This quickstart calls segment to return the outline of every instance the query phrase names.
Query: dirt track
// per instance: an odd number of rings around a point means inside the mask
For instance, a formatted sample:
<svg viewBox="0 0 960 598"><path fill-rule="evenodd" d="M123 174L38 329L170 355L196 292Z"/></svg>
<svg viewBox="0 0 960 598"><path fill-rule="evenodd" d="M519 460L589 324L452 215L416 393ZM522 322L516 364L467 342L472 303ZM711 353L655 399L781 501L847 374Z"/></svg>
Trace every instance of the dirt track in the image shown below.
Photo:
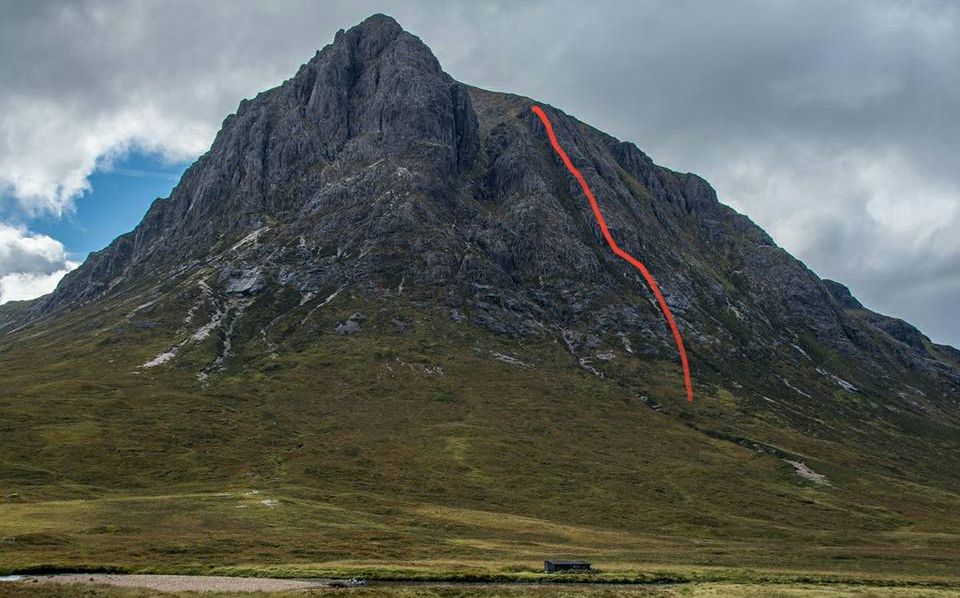
<svg viewBox="0 0 960 598"><path fill-rule="evenodd" d="M190 591L257 592L295 590L328 587L328 582L318 580L314 581L264 578L176 575L124 575L102 574L64 574L60 575L25 576L21 582L30 583L36 580L40 583L80 584L99 584L135 588L143 588L167 592Z"/></svg>

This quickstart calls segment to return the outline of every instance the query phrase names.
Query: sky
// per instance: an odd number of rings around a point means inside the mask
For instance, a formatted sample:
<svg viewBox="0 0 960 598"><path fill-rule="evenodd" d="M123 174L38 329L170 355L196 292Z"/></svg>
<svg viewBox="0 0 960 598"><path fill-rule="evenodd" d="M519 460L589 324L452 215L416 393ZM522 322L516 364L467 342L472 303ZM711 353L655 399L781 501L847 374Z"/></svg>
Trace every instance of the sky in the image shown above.
<svg viewBox="0 0 960 598"><path fill-rule="evenodd" d="M712 183L721 200L749 216L820 276L845 282L867 307L911 321L936 341L960 346L960 123L960 3L944 1L745 0L501 1L235 1L139 0L125 3L0 0L0 302L49 293L65 272L136 224L154 198L167 196L184 169L209 146L224 117L242 100L282 82L341 30L376 12L389 14L428 44L451 75L468 84L525 95L559 108L619 138L634 142L659 164L699 174Z"/></svg>

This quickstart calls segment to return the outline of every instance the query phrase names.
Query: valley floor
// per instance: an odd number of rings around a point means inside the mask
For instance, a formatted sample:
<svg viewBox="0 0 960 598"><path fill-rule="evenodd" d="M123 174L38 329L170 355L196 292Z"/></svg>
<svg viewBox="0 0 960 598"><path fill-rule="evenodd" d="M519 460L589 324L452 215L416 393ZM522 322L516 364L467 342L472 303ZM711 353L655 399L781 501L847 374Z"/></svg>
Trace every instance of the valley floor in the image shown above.
<svg viewBox="0 0 960 598"><path fill-rule="evenodd" d="M620 598L633 597L696 598L720 597L741 598L779 597L785 598L941 598L960 596L960 587L931 587L907 585L885 586L868 586L849 584L698 583L654 585L560 584L531 585L527 584L454 582L406 584L401 582L381 582L361 588L318 587L314 582L259 578L233 578L198 576L176 576L72 575L52 577L27 577L15 582L3 582L0 586L0 595L11 598L64 598L76 596L96 596L102 598L143 598L155 596L197 596L200 591L205 598L239 598L254 595L277 598L337 594L347 594L354 598L465 598L510 597L565 598L594 597Z"/></svg>
<svg viewBox="0 0 960 598"><path fill-rule="evenodd" d="M605 378L571 366L571 354L562 344L529 344L494 336L409 304L332 304L310 317L321 322L292 350L265 358L255 350L200 385L196 375L215 358L215 343L182 354L164 369L139 366L170 347L165 330L181 325L187 308L173 299L150 313L156 325L106 336L95 313L79 313L62 328L40 331L15 346L0 339L0 575L81 572L304 578L368 578L373 585L395 580L479 582L537 581L547 558L582 558L592 562L605 582L644 581L635 587L377 586L349 591L361 596L605 595L702 596L960 596L960 434L955 426L901 411L879 418L868 398L838 395L808 400L786 386L755 391L715 378L692 405L676 398L675 364L627 358L604 362ZM2 582L0 597L74 596L77 588ZM362 307L365 330L396 330L395 320L411 324L393 337L328 333ZM156 591L86 586L82 593L110 598L156 595ZM275 317L271 311L250 324L255 332ZM122 318L137 306L121 303L111 308Z"/></svg>

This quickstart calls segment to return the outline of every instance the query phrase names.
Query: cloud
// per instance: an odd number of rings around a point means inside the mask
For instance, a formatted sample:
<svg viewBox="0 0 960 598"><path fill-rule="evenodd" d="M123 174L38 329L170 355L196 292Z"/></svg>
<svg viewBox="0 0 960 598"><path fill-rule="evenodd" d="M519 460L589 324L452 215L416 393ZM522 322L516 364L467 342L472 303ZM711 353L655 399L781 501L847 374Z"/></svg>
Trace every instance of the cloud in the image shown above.
<svg viewBox="0 0 960 598"><path fill-rule="evenodd" d="M0 277L0 305L9 301L17 301L33 299L52 292L60 281L77 264L71 264L71 268L61 270L47 274L27 273L14 273Z"/></svg>
<svg viewBox="0 0 960 598"><path fill-rule="evenodd" d="M275 40L258 35L259 26L279 34L295 16L292 12L276 13L268 5L239 12L226 3L203 6L187 3L144 2L131 4L46 2L42 3L5 3L0 9L0 109L0 191L26 215L59 215L72 209L74 200L89 189L89 177L97 167L133 149L159 154L170 161L193 159L208 148L223 118L235 109L239 100L278 84L312 53L315 43L304 44L306 35L295 36L301 44L284 44L281 35Z"/></svg>
<svg viewBox="0 0 960 598"><path fill-rule="evenodd" d="M124 4L92 2L3 3L0 11L0 202L24 214L57 214L71 210L94 169L133 148L155 152L172 160L196 156L207 148L222 120L241 100L280 83L340 29L378 11L391 14L430 45L451 75L470 84L527 95L550 103L622 139L634 141L660 164L702 175L714 184L721 199L746 213L820 274L846 282L865 304L914 322L935 339L960 344L960 321L954 315L960 252L953 230L960 230L960 119L955 117L960 95L960 5L953 2L732 0L728 2L599 0L588 7L576 1L396 2L377 1L285 2L153 0Z"/></svg>
<svg viewBox="0 0 960 598"><path fill-rule="evenodd" d="M52 291L63 276L78 265L68 259L63 245L49 236L31 233L22 228L0 223L0 304L14 300L31 299Z"/></svg>
<svg viewBox="0 0 960 598"><path fill-rule="evenodd" d="M821 153L816 145L804 148L783 149L780 153L758 153L740 157L722 174L717 176L717 186L736 199L734 206L754 216L781 243L823 276L846 282L873 309L906 319L939 341L956 343L960 338L960 323L951 314L960 289L960 193L960 186L924 175L913 162L894 150L850 150L834 153Z"/></svg>
<svg viewBox="0 0 960 598"><path fill-rule="evenodd" d="M29 233L25 229L0 223L0 276L16 273L33 272L48 274L61 269L67 262L67 256L63 245L49 236Z"/></svg>

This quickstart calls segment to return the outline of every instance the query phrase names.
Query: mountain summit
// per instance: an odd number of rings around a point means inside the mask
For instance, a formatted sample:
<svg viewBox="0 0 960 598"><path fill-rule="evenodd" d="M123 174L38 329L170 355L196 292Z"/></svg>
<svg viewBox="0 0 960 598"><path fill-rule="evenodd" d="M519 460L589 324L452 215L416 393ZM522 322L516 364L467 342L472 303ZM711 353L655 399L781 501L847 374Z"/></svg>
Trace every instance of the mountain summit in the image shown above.
<svg viewBox="0 0 960 598"><path fill-rule="evenodd" d="M338 35L283 84L245 101L226 119L211 148L191 166L168 198L155 200L142 222L66 276L54 292L27 305L0 308L0 366L8 375L3 406L54 431L20 430L5 439L11 449L3 481L25 488L24 471L43 471L40 494L98 493L113 486L146 489L169 483L246 481L401 498L405 501L546 517L551 508L570 509L586 525L657 529L682 535L700 527L665 510L713 520L718 529L753 539L728 516L741 507L769 525L796 525L799 535L817 525L793 501L803 480L787 462L823 467L843 483L862 475L867 499L833 488L829 518L849 518L853 530L888 529L886 516L854 502L890 506L880 477L960 491L955 445L960 424L960 351L933 343L911 325L865 309L842 284L820 279L744 216L721 203L702 178L658 166L632 143L620 141L544 104L560 142L589 182L617 244L646 263L662 288L688 347L699 402L685 407L675 347L651 294L636 272L608 251L581 190L552 151L529 98L479 89L453 80L423 42L386 16L376 15ZM66 396L85 409L95 438L51 407ZM913 487L897 516L915 522L928 499L940 502ZM597 475L607 485L571 498L564 479L583 489ZM919 456L932 441L942 448L940 464ZM743 488L726 486L735 477L754 493L733 507ZM685 494L699 484L719 503ZM70 448L71 433L89 441L79 453ZM668 470L690 474L676 482Z"/></svg>
<svg viewBox="0 0 960 598"><path fill-rule="evenodd" d="M578 361L586 363L596 352L670 358L670 339L648 291L634 273L607 252L584 197L551 153L527 98L473 89L450 78L426 45L387 16L376 15L343 32L282 85L241 103L237 113L227 118L210 151L197 160L168 199L157 200L139 226L90 258L29 312L44 320L65 308L115 296L151 280L160 284L143 296L152 302L175 280L178 294L201 284L226 311L217 326L240 320L239 306L255 299L282 320L286 306L269 306L269 298L292 292L308 307L341 287L370 299L397 296L401 289L432 299L490 331L538 342L561 338ZM772 382L795 376L791 384L824 391L842 377L862 391L911 396L905 403L936 411L944 392L957 393L960 376L953 350L933 345L908 324L866 312L841 286L823 282L743 216L718 202L714 190L699 177L659 168L633 144L620 142L551 108L560 141L591 184L618 243L645 261L664 288L691 347L701 381L740 363L767 362L756 373L760 383L782 365ZM845 367L837 373L807 357L820 348L835 354ZM233 351L263 339L229 338ZM907 374L925 376L920 386L903 382Z"/></svg>

